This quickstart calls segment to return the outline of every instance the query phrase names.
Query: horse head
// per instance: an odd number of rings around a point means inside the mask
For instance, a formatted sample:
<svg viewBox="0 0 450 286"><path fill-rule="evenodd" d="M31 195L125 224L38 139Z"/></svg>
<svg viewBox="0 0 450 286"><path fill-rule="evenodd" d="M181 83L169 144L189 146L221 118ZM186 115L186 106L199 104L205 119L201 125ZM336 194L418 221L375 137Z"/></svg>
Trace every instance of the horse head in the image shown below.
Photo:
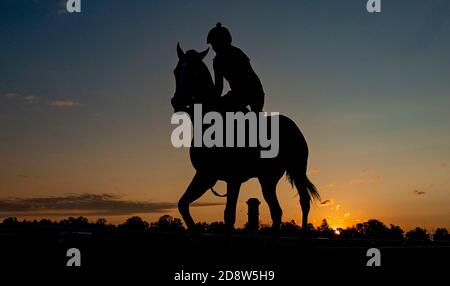
<svg viewBox="0 0 450 286"><path fill-rule="evenodd" d="M176 83L176 90L171 102L175 112L182 111L190 111L194 103L203 103L214 95L214 84L210 73L203 61L209 50L209 48L201 52L198 52L194 50L189 50L185 53L182 49L178 43L177 48L178 62L174 70L174 74Z"/></svg>

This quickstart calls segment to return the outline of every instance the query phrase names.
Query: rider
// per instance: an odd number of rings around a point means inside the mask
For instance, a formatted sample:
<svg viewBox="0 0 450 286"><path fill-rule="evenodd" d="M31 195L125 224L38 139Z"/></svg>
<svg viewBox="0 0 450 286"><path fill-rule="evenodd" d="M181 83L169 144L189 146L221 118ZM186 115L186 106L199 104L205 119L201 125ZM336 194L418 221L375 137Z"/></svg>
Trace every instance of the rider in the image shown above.
<svg viewBox="0 0 450 286"><path fill-rule="evenodd" d="M217 23L215 27L210 30L207 37L207 43L211 45L216 54L213 61L213 65L215 76L215 83L216 95L221 96L223 89L223 78L227 80L231 89L227 94L222 97L222 102L226 110L239 111L243 111L248 110L247 106L250 106L251 111L258 112L262 111L264 103L264 93L262 85L257 75L253 70L249 59L244 52L235 46L231 45L232 39L231 35L228 29L222 26L221 23Z"/></svg>

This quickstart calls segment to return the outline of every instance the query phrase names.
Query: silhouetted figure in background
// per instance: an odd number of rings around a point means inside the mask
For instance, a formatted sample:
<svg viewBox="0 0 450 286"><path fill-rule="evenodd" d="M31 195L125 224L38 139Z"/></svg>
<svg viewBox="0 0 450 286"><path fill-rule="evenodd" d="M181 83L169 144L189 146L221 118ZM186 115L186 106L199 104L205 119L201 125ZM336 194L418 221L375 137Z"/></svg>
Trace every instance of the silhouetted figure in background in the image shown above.
<svg viewBox="0 0 450 286"><path fill-rule="evenodd" d="M258 112L262 111L264 103L264 92L260 80L252 68L250 61L246 54L238 48L232 45L232 38L229 30L221 25L221 23L217 23L215 27L208 32L207 43L211 45L216 54L213 63L215 81L215 88L216 96L221 96L223 89L223 79L227 80L232 90L222 97L221 105L227 111L244 111L248 110L247 106L250 106L251 111Z"/></svg>

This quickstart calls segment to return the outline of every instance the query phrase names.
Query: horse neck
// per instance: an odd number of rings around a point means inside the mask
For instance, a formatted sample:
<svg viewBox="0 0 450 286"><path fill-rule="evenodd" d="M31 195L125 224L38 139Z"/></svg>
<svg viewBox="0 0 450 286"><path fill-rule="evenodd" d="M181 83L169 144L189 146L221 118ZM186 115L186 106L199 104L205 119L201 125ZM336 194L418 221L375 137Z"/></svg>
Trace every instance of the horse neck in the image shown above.
<svg viewBox="0 0 450 286"><path fill-rule="evenodd" d="M215 95L214 94L215 89L211 74L210 74L209 70L206 65L202 62L202 64L200 67L201 81L200 87L200 91L202 94L202 98L207 98Z"/></svg>

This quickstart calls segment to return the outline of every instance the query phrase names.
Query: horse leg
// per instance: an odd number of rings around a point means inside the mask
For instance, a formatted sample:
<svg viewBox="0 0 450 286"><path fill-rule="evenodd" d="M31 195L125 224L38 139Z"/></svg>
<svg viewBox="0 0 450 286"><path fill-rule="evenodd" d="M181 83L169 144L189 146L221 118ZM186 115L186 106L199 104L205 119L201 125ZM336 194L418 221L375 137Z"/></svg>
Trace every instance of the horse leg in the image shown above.
<svg viewBox="0 0 450 286"><path fill-rule="evenodd" d="M282 217L282 210L279 204L276 194L276 187L278 180L272 179L267 179L259 178L260 183L262 188L263 196L269 207L271 216L273 222L272 226L273 236L274 238L278 238Z"/></svg>
<svg viewBox="0 0 450 286"><path fill-rule="evenodd" d="M233 182L227 182L227 198L226 207L224 213L224 217L227 234L228 235L231 233L234 228L235 221L236 219L236 210L239 192L240 190L241 183Z"/></svg>
<svg viewBox="0 0 450 286"><path fill-rule="evenodd" d="M308 231L308 216L310 209L310 205L311 197L307 190L306 189L306 185L304 188L306 191L301 194L300 199L300 203L302 210L302 230Z"/></svg>
<svg viewBox="0 0 450 286"><path fill-rule="evenodd" d="M202 175L198 172L197 172L194 177L192 181L178 203L178 208L181 215L187 226L190 231L195 231L195 223L191 216L189 209L190 204L198 199L204 194L212 187L214 186L217 180L208 176Z"/></svg>

